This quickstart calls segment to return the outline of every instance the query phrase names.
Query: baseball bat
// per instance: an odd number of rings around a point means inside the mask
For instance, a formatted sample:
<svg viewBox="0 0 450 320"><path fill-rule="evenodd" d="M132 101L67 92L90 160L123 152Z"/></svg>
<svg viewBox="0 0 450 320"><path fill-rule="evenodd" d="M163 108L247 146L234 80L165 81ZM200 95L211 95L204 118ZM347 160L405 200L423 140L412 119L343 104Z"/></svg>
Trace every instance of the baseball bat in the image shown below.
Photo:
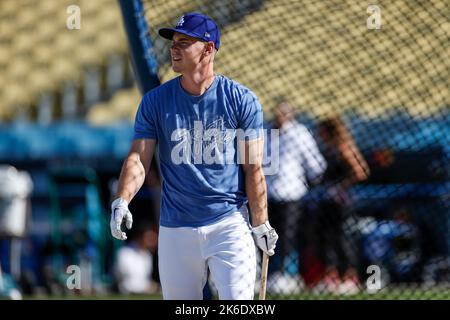
<svg viewBox="0 0 450 320"><path fill-rule="evenodd" d="M267 253L263 252L262 261L261 276L260 289L259 296L259 300L265 300L266 295L267 277L268 271L268 267L269 257Z"/></svg>

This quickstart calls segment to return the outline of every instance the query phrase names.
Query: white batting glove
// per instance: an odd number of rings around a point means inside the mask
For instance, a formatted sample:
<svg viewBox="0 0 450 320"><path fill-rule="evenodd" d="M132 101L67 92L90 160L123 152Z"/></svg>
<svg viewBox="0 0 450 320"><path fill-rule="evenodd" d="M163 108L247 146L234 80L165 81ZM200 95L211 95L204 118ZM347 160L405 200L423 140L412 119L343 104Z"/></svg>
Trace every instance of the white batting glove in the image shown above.
<svg viewBox="0 0 450 320"><path fill-rule="evenodd" d="M265 223L253 228L252 227L252 232L254 240L256 244L259 248L270 256L274 255L277 241L279 237L274 228L271 227L269 221L266 221Z"/></svg>
<svg viewBox="0 0 450 320"><path fill-rule="evenodd" d="M131 230L133 220L131 212L128 209L128 202L122 198L118 198L112 202L112 210L110 223L111 233L114 238L121 240L126 240L127 238L126 233L121 230L121 225L124 218L126 223L126 227Z"/></svg>

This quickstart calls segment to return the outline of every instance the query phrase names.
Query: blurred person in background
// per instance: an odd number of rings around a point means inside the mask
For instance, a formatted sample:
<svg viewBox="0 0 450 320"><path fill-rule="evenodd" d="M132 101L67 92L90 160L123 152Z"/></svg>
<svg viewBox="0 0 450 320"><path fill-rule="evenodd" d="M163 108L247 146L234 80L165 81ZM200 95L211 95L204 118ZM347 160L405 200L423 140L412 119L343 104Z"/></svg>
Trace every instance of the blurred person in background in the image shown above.
<svg viewBox="0 0 450 320"><path fill-rule="evenodd" d="M302 199L308 191L310 185L319 182L326 169L326 162L319 149L314 138L306 127L295 119L295 110L288 102L282 102L275 107L273 129L279 129L279 139L268 144L268 154L279 148L279 170L277 174L266 176L268 192L268 208L274 228L280 231L279 249L272 258L269 267L269 273L273 281L277 282L277 278L283 275L286 263L289 263L289 256L298 250L300 223Z"/></svg>
<svg viewBox="0 0 450 320"><path fill-rule="evenodd" d="M371 226L364 231L361 241L362 258L365 265L377 265L384 269L383 274L382 282L387 283L417 283L421 281L421 262L423 254L421 247L422 236L419 229L414 220L411 208L405 203L401 202L397 203L393 202L388 211L392 211L392 217L388 217L378 220L372 220Z"/></svg>
<svg viewBox="0 0 450 320"><path fill-rule="evenodd" d="M27 171L19 170L13 166L4 164L0 164L0 300L4 297L12 299L22 299L22 289L19 285L25 279L21 265L22 261L21 259L23 242L29 232L31 217L31 203L30 196L34 187L31 176Z"/></svg>
<svg viewBox="0 0 450 320"><path fill-rule="evenodd" d="M157 285L152 282L152 278L153 266L153 262L152 251L154 254L157 244L157 234L154 226L148 223L141 223L138 228L135 234L131 234L128 242L118 250L115 263L115 275L117 282L119 292L123 294L148 294L156 291Z"/></svg>
<svg viewBox="0 0 450 320"><path fill-rule="evenodd" d="M352 239L345 231L345 222L351 215L351 210L348 210L352 202L348 189L355 184L367 180L369 173L369 168L344 123L340 117L330 117L319 122L317 126L318 133L323 143L323 153L327 162L327 168L321 185L325 187L325 195L318 204L319 209L316 219L316 232L312 233L316 237L315 241L318 257L325 266L325 273L322 284L325 290L337 293L354 293L359 291L359 279L357 270L358 262L358 248Z"/></svg>

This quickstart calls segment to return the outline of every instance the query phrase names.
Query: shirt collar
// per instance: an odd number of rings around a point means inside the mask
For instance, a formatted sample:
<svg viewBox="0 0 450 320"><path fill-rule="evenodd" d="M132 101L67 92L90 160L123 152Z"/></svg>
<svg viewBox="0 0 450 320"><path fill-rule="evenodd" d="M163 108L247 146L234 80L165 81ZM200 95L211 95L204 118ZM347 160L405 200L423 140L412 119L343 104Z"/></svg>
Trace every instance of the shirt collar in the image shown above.
<svg viewBox="0 0 450 320"><path fill-rule="evenodd" d="M280 129L280 133L285 133L287 132L295 126L295 120L291 119L293 120L289 120L284 123L283 124Z"/></svg>

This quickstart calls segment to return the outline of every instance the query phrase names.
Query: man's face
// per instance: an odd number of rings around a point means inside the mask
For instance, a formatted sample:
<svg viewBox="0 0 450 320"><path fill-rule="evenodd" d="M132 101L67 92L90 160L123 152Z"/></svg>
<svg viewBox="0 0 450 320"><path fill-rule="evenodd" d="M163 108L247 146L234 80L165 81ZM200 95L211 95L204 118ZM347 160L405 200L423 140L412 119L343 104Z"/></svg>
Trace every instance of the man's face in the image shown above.
<svg viewBox="0 0 450 320"><path fill-rule="evenodd" d="M285 104L281 103L283 104L278 105L275 111L275 124L277 128L281 128L284 123L290 120L294 117L294 114L292 109L289 105Z"/></svg>
<svg viewBox="0 0 450 320"><path fill-rule="evenodd" d="M191 37L175 32L172 40L172 44L170 50L171 55L172 67L175 72L182 73L188 73L194 71L201 62L202 62L206 46L207 43L201 41Z"/></svg>

